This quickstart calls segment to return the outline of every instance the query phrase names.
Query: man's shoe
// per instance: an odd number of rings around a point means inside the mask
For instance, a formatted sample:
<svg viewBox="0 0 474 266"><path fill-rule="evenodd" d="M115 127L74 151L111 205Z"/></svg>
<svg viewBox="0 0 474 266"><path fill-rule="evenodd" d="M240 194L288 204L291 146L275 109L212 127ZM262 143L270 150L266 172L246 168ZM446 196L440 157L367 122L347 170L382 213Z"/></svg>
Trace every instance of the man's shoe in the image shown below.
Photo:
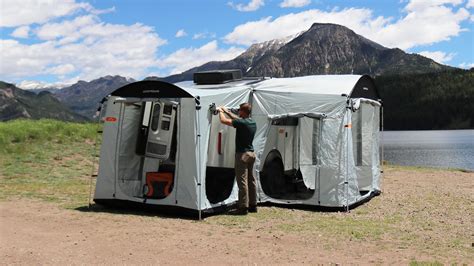
<svg viewBox="0 0 474 266"><path fill-rule="evenodd" d="M247 215L248 213L248 212L247 208L237 208L239 209L235 209L231 211L229 211L230 216L231 215Z"/></svg>
<svg viewBox="0 0 474 266"><path fill-rule="evenodd" d="M256 205L254 206L251 205L250 207L249 205L248 212L253 213L257 213L257 206Z"/></svg>

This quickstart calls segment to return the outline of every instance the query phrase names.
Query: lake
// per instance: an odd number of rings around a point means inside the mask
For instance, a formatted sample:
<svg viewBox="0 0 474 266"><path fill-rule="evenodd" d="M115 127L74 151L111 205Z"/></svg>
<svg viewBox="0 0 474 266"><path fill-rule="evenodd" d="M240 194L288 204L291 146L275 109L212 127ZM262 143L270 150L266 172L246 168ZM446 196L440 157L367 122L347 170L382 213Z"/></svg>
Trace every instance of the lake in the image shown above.
<svg viewBox="0 0 474 266"><path fill-rule="evenodd" d="M427 131L384 131L382 137L382 142L384 145L384 160L392 164L412 166L423 166L443 168L457 168L470 170L474 170L474 130L431 130Z"/></svg>

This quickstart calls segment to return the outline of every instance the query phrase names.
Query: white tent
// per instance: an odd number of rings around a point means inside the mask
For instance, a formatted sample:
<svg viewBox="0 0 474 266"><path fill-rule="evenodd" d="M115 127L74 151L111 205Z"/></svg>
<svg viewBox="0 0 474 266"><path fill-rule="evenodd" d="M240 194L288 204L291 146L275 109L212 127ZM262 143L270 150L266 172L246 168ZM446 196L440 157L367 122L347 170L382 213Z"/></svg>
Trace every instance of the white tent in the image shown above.
<svg viewBox="0 0 474 266"><path fill-rule="evenodd" d="M196 84L190 81L171 84L159 81L141 81L124 86L108 96L105 105L103 138L100 155L99 172L94 199L98 204L117 200L155 205L179 207L199 212L211 212L220 207L229 205L237 201L237 188L233 171L235 129L220 124L218 116L213 113L213 106L238 107L240 103L249 102L253 105L252 118L257 122L257 131L254 141L256 156L255 170L258 186L258 202L346 208L357 204L379 193L380 167L379 148L380 100L372 79L368 76L348 75L326 75L276 79L247 79L218 84Z"/></svg>

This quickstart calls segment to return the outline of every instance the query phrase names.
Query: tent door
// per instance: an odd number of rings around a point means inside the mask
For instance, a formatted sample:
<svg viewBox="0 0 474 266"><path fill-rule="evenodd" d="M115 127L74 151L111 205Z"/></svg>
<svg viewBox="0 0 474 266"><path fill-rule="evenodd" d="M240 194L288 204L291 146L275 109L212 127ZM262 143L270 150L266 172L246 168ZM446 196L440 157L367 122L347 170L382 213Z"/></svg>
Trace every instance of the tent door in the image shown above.
<svg viewBox="0 0 474 266"><path fill-rule="evenodd" d="M314 192L314 187L317 171L308 172L308 164L312 164L312 160L308 163L307 156L312 156L313 148L318 143L313 143L313 135L320 135L312 131L320 132L314 126L315 122L319 125L319 119L304 117L285 117L272 120L268 131L263 155L264 163L260 173L260 180L263 191L269 196L278 199L292 200L301 199L307 199L311 198ZM303 175L303 169L307 175ZM299 166L304 163L303 168ZM310 151L308 154L308 146Z"/></svg>
<svg viewBox="0 0 474 266"><path fill-rule="evenodd" d="M205 183L206 189L206 197L213 204L221 202L227 199L231 194L234 185L235 179L234 163L235 159L235 136L236 132L235 128L224 125L220 122L218 115L212 115L210 123L210 127L208 151L208 155L206 169L206 179Z"/></svg>
<svg viewBox="0 0 474 266"><path fill-rule="evenodd" d="M136 142L136 154L141 158L139 171L140 173L142 188L139 197L155 199L159 199L166 198L171 192L174 186L177 145L177 115L179 111L179 101L173 101L170 99L162 99L152 102L143 102L140 120L141 124Z"/></svg>

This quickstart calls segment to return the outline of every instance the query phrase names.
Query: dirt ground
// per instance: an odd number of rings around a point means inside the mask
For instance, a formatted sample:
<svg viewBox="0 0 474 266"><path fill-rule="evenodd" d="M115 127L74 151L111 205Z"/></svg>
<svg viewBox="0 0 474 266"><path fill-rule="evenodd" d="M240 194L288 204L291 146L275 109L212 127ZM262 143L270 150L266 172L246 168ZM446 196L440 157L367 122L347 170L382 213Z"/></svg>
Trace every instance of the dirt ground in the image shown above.
<svg viewBox="0 0 474 266"><path fill-rule="evenodd" d="M226 215L211 216L202 221L198 221L174 217L166 217L156 213L135 213L65 209L54 203L25 199L0 201L0 264L20 264L25 265L44 264L187 264L266 264L407 264L413 261L474 264L474 174L457 171L424 170L393 167L387 170L382 183L382 195L348 213L328 213L305 210L284 209L273 207L259 207L259 213L241 217L233 217ZM382 232L378 238L331 237L327 232L315 230L286 230L282 225L285 216L296 220L312 219L316 221L321 218L342 222L349 220L365 219L383 222L384 217L399 221L390 222L386 233ZM268 218L277 210L282 219Z"/></svg>

